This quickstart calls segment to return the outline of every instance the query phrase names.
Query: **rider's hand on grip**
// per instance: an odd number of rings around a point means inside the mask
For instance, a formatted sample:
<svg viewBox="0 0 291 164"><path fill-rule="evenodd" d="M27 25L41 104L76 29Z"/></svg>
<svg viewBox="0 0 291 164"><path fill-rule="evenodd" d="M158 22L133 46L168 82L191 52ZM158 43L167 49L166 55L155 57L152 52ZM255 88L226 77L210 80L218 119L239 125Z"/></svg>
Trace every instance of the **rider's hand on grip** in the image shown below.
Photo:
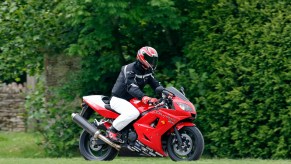
<svg viewBox="0 0 291 164"><path fill-rule="evenodd" d="M156 98L151 98L149 102L150 105L157 105L158 103L158 99Z"/></svg>
<svg viewBox="0 0 291 164"><path fill-rule="evenodd" d="M170 92L169 92L166 90L164 90L163 93L163 98L165 98L172 99L174 95Z"/></svg>
<svg viewBox="0 0 291 164"><path fill-rule="evenodd" d="M168 96L169 99L172 99L174 95L171 93L169 93Z"/></svg>
<svg viewBox="0 0 291 164"><path fill-rule="evenodd" d="M144 104L155 105L158 103L158 99L149 97L148 96L144 96L142 99L142 101Z"/></svg>

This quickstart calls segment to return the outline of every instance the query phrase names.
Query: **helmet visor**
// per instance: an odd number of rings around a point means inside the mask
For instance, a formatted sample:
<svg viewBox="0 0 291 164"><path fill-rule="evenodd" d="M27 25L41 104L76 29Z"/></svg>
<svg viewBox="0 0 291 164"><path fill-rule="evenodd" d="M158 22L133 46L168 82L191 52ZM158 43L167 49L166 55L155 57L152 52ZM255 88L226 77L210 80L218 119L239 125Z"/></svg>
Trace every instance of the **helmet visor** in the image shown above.
<svg viewBox="0 0 291 164"><path fill-rule="evenodd" d="M144 57L144 58L151 66L153 70L155 70L157 66L158 61L158 57L151 57L145 54Z"/></svg>

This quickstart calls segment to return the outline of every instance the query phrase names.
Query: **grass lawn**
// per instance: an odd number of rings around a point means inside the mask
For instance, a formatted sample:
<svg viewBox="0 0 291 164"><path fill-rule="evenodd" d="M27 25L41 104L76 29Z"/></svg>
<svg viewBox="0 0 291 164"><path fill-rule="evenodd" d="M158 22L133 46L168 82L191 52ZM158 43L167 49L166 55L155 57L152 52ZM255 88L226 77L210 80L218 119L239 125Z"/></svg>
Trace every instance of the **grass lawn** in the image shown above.
<svg viewBox="0 0 291 164"><path fill-rule="evenodd" d="M71 158L69 159L63 158L13 158L0 158L0 163L3 164L57 164L82 164L95 163L99 163L101 162L93 161L86 161L82 158ZM198 161L186 162L178 162L180 164L187 163L187 164L191 163L200 164L290 164L291 162L290 160L271 160L249 159L233 160L231 159L202 159ZM172 159L166 158L153 158L147 157L149 158L143 157L138 158L136 157L118 157L112 161L107 162L102 162L100 163L117 164L144 164L142 163L148 164L146 163L153 164L171 164L169 163L177 164L177 162L174 162L170 160Z"/></svg>
<svg viewBox="0 0 291 164"><path fill-rule="evenodd" d="M8 158L21 157L28 158L28 157L32 158L41 157L45 157L44 152L38 144L37 146L37 142L39 142L41 138L41 136L37 135L34 133L14 132L0 132L0 158ZM0 164L2 164L1 162L0 160Z"/></svg>
<svg viewBox="0 0 291 164"><path fill-rule="evenodd" d="M0 164L77 164L100 163L100 162L96 161L87 161L80 157L81 158L45 158L45 154L41 147L36 144L37 141L40 141L41 137L35 134L31 133L2 132L0 132ZM198 161L184 162L178 162L184 164L182 163L209 164L291 164L291 160L271 160L249 159L242 159L238 160L226 159L206 159L202 158L202 159ZM170 163L177 164L177 162L173 162L170 158L162 158L140 157L118 157L111 161L105 162L110 164L141 164L145 163L154 164L166 164Z"/></svg>

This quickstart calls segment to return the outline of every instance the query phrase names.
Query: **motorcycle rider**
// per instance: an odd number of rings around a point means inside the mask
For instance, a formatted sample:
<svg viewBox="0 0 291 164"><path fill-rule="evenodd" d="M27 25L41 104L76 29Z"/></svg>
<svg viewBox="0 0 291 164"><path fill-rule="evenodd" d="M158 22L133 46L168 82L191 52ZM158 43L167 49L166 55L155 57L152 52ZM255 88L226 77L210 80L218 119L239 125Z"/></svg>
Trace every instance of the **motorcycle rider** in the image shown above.
<svg viewBox="0 0 291 164"><path fill-rule="evenodd" d="M110 107L120 114L113 122L111 127L107 130L107 134L110 139L114 142L121 142L120 136L119 132L131 122L139 117L140 112L128 101L133 98L137 98L146 104L154 105L159 101L155 98L149 97L144 94L142 90L146 84L149 84L154 91L158 94L164 89L157 80L153 77L153 72L156 68L158 59L158 53L153 47L145 46L138 50L136 58L136 61L127 65L123 66L114 86L112 90L112 96L110 102Z"/></svg>

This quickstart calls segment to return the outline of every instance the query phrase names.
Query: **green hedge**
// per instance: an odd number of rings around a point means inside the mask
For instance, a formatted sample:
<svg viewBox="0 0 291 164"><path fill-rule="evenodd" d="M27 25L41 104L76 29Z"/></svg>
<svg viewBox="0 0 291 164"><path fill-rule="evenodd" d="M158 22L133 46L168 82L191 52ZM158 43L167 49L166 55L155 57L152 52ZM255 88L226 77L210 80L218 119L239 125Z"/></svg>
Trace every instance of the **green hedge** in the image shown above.
<svg viewBox="0 0 291 164"><path fill-rule="evenodd" d="M193 40L184 50L187 57L186 62L177 64L178 82L175 84L183 84L188 86L191 98L198 106L199 126L202 130L206 140L206 153L212 156L224 157L291 158L291 109L290 105L291 99L290 79L291 31L291 3L286 1L271 2L257 0L251 1L230 1L224 0L214 4L200 15L193 15L191 23L193 31L191 36Z"/></svg>

